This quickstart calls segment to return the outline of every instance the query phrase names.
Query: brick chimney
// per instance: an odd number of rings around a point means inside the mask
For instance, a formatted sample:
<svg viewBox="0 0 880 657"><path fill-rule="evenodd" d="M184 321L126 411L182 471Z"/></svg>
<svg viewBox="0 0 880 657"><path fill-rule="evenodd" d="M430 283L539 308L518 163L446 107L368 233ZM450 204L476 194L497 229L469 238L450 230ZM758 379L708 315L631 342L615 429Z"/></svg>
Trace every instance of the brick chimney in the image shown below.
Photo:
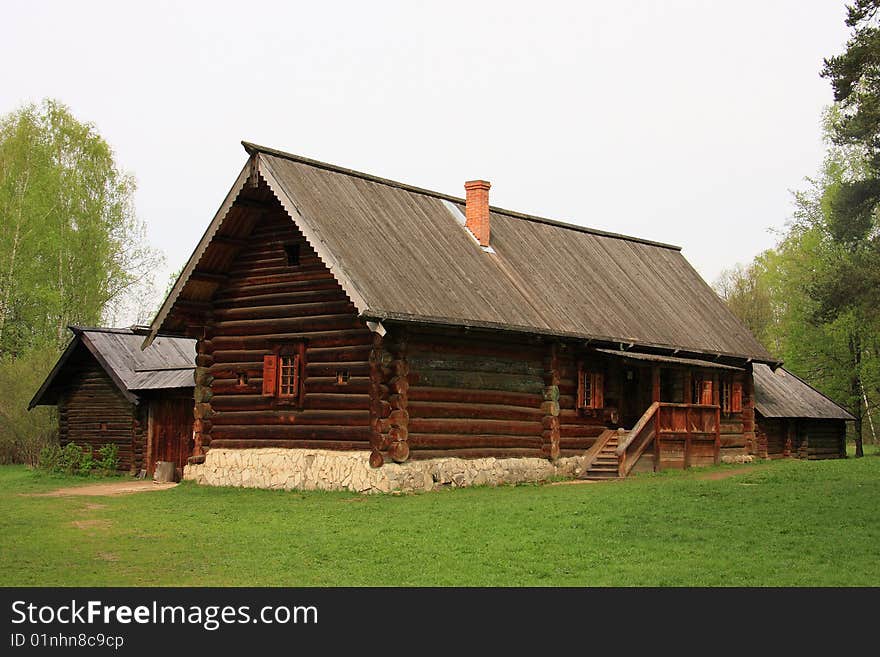
<svg viewBox="0 0 880 657"><path fill-rule="evenodd" d="M465 182L466 198L466 226L476 238L481 246L488 248L490 237L489 191L491 184L487 181L475 180Z"/></svg>

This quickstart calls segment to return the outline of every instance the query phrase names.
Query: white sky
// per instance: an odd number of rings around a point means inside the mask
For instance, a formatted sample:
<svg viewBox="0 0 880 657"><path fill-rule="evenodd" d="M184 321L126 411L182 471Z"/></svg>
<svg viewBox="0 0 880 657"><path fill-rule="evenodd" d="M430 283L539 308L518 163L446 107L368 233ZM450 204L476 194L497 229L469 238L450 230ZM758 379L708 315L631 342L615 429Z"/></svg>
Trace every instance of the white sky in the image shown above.
<svg viewBox="0 0 880 657"><path fill-rule="evenodd" d="M782 227L792 212L790 192L817 171L822 155L819 114L832 99L829 83L819 77L822 58L840 52L847 37L843 0L748 1L436 2L85 2L12 1L4 3L0 61L0 114L48 96L68 104L79 119L93 122L113 147L122 166L138 178L137 212L147 222L150 241L167 255L167 267L156 277L160 287L187 259L245 160L242 139L455 195L463 195L463 181L476 177L491 180L493 205L684 246L684 255L710 283L724 267L746 261L775 242L768 229Z"/></svg>

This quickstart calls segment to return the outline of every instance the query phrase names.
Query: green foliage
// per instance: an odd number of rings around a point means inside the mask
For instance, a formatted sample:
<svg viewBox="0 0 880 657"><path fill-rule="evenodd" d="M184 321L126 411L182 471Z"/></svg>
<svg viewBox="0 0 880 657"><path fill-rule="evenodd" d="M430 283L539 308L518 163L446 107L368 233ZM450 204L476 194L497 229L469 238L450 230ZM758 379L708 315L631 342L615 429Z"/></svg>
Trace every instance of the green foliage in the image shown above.
<svg viewBox="0 0 880 657"><path fill-rule="evenodd" d="M138 290L157 262L158 255L143 243L143 224L136 218L133 208L134 179L117 168L111 149L91 124L79 122L65 105L48 99L40 105L28 105L0 119L0 245L0 353L17 355L37 344L55 343L59 348L67 338L66 325L74 323L94 325L126 296Z"/></svg>
<svg viewBox="0 0 880 657"><path fill-rule="evenodd" d="M794 193L795 212L775 248L761 254L748 266L729 271L715 285L732 310L775 356L783 360L788 368L849 410L856 418L854 433L858 446L865 428L872 439L880 424L880 325L878 311L880 275L871 263L870 248L854 246L842 237L839 225L835 224L835 211L847 182L866 171L865 161L857 148L836 145L828 138L828 153L817 178L807 178L807 187ZM830 134L839 111L833 107L826 116L826 131Z"/></svg>
<svg viewBox="0 0 880 657"><path fill-rule="evenodd" d="M65 445L61 452L57 464L57 472L71 476L80 474L84 455L83 450L72 442Z"/></svg>
<svg viewBox="0 0 880 657"><path fill-rule="evenodd" d="M56 444L52 445L48 445L40 450L38 466L41 470L48 472L55 472L59 471L59 464L61 459L62 453L61 447Z"/></svg>
<svg viewBox="0 0 880 657"><path fill-rule="evenodd" d="M105 473L114 473L117 469L119 464L118 451L118 446L109 442L97 450L100 458L98 459L96 466Z"/></svg>
<svg viewBox="0 0 880 657"><path fill-rule="evenodd" d="M14 358L10 355L0 355L0 452L0 463L25 463L33 466L37 464L40 452L44 446L57 443L57 414L54 407L38 407L28 412L27 405L58 357L53 347L31 349Z"/></svg>
<svg viewBox="0 0 880 657"><path fill-rule="evenodd" d="M133 207L134 179L117 167L112 150L91 124L78 121L67 107L50 99L38 105L30 104L0 118L0 390L0 463L14 461L36 464L41 448L54 438L54 412L39 407L28 414L25 407L59 355L68 338L67 325L113 323L124 309L140 310L138 321L153 308L152 274L162 257L144 241L145 226L135 215Z"/></svg>
<svg viewBox="0 0 880 657"><path fill-rule="evenodd" d="M21 495L48 491L79 482L37 477L17 466L0 467L0 582L9 586L189 586L429 586L880 586L880 525L877 521L877 500L880 495L880 457L831 461L781 461L738 468L712 468L713 472L738 475L718 480L704 480L705 469L640 476L615 484L557 485L462 489L415 495L371 495L201 487L186 482L170 490L101 498L99 509L92 498ZM195 543L212 548L192 551Z"/></svg>
<svg viewBox="0 0 880 657"><path fill-rule="evenodd" d="M46 472L61 475L85 477L95 475L101 475L105 476L115 474L118 464L118 446L108 443L99 448L98 452L99 458L95 458L90 447L81 447L71 442L61 448L56 445L47 446L41 450L39 457L39 468Z"/></svg>

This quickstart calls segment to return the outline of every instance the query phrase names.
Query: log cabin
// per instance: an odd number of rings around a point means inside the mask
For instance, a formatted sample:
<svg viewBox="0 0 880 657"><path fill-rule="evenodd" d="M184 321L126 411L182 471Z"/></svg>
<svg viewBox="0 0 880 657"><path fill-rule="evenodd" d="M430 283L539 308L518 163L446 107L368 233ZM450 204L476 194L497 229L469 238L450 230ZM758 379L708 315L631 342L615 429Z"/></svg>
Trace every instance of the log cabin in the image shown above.
<svg viewBox="0 0 880 657"><path fill-rule="evenodd" d="M118 469L123 472L152 474L158 461L173 461L181 472L192 452L192 442L195 341L187 338L162 337L157 339L145 350L141 349L145 333L135 328L91 328L71 326L72 339L29 404L29 409L39 405L54 405L58 407L60 445L74 443L83 448L90 448L96 457L98 449L107 443L117 445L119 458Z"/></svg>
<svg viewBox="0 0 880 657"><path fill-rule="evenodd" d="M759 456L770 458L794 457L813 459L846 458L846 422L856 420L850 413L801 379L782 367L773 370L765 365L756 364L754 368L757 448Z"/></svg>
<svg viewBox="0 0 880 657"><path fill-rule="evenodd" d="M244 142L249 157L151 325L146 347L162 334L196 339L194 451L186 476L210 484L374 490L504 482L564 475L596 479L625 477L631 471L717 464L723 455L756 453L753 366L781 364L750 334L681 254L680 247L579 226L490 206L488 181L466 181L463 199Z"/></svg>

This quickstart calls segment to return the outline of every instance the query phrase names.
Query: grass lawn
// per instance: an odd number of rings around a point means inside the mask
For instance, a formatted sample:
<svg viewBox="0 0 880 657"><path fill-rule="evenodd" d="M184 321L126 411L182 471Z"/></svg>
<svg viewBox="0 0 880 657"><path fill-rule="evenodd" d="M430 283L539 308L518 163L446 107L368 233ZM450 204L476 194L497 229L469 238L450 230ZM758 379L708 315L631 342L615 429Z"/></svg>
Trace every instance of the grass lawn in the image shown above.
<svg viewBox="0 0 880 657"><path fill-rule="evenodd" d="M786 461L639 476L620 483L527 486L452 490L428 494L393 496L360 496L349 493L297 492L209 488L185 483L173 489L115 497L43 497L30 495L85 481L45 476L18 466L0 466L0 585L278 585L301 586L368 585L544 585L585 586L880 585L880 515L880 456L821 462ZM738 475L708 480L706 476L736 467Z"/></svg>

